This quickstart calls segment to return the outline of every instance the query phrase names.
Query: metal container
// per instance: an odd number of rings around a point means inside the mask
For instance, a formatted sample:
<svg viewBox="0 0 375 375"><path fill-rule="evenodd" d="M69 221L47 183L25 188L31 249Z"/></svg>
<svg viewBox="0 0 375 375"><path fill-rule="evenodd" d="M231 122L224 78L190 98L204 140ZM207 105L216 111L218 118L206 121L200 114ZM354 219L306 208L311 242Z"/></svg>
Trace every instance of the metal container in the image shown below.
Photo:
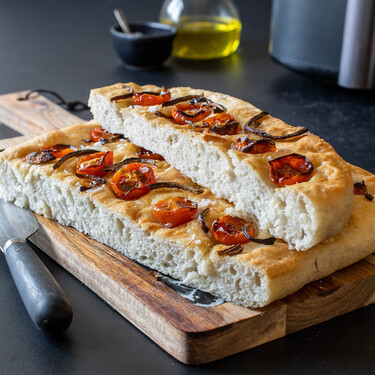
<svg viewBox="0 0 375 375"><path fill-rule="evenodd" d="M271 23L271 33L269 50L273 59L289 68L303 72L331 78L341 86L349 88L374 88L375 56L375 0L273 0Z"/></svg>

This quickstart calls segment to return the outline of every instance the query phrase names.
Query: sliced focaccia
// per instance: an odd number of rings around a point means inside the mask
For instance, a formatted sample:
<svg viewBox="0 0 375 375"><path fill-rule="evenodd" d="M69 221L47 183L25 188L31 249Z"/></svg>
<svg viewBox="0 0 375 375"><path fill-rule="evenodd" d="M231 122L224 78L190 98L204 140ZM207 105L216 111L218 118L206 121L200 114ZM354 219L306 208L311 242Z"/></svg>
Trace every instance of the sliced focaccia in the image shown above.
<svg viewBox="0 0 375 375"><path fill-rule="evenodd" d="M297 290L310 281L321 278L370 254L375 248L375 232L372 227L375 217L375 204L362 195L355 196L355 207L352 217L341 233L304 252L290 250L284 240L274 240L267 232L259 230L253 222L246 223L237 217L237 213L233 205L224 200L216 198L208 189L203 189L171 166L158 155L147 151L129 142L119 134L109 134L95 124L90 123L65 128L36 138L22 145L10 148L0 154L0 196L20 206L27 207L64 225L71 226L143 264L181 280L185 283L244 306L264 306ZM375 192L375 176L357 168L352 169L357 182L365 181L357 192L362 193L367 185L367 195ZM163 206L161 202L177 201L178 215L170 215L173 208L161 215L154 209ZM119 185L117 175L134 164L138 166L130 176L130 180L123 180ZM186 215L185 209L194 211Z"/></svg>
<svg viewBox="0 0 375 375"><path fill-rule="evenodd" d="M208 188L217 196L231 201L242 216L248 219L255 215L261 229L269 229L271 234L286 241L292 249L304 250L340 232L349 219L353 209L352 178L347 166L330 145L304 128L296 128L266 114L250 104L227 95L184 87L165 89L149 85L141 86L130 83L110 86L91 91L89 102L94 118L111 132L121 132L133 142L163 155L168 162L196 182Z"/></svg>

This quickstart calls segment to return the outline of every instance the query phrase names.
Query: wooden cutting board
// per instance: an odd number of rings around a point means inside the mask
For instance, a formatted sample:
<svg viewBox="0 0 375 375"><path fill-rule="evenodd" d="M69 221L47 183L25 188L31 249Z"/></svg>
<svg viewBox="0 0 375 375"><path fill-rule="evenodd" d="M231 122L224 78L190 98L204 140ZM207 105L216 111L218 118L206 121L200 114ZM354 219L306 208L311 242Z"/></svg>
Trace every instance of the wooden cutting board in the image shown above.
<svg viewBox="0 0 375 375"><path fill-rule="evenodd" d="M375 259L374 255L318 281L309 284L294 294L261 309L248 309L230 303L226 303L212 307L199 307L186 300L141 267L112 249L97 242L71 228L64 227L41 216L36 216L42 227L29 239L36 245L102 298L161 347L178 360L188 364L197 364L206 363L236 353L240 352L375 302ZM0 140L0 149L20 143L43 132L80 122L80 119L56 105L42 96L38 96L29 101L18 101L26 92L20 92L0 96L0 121L24 136Z"/></svg>

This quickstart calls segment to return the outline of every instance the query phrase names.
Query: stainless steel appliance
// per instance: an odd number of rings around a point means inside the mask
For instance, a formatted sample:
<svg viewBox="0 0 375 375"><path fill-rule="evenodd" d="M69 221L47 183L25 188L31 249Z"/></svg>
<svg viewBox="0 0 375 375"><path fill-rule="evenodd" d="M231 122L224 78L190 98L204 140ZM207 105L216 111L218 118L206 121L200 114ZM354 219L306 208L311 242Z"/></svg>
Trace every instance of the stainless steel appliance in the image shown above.
<svg viewBox="0 0 375 375"><path fill-rule="evenodd" d="M292 69L334 79L340 86L355 89L375 88L375 0L273 0L271 23L270 54L274 60Z"/></svg>

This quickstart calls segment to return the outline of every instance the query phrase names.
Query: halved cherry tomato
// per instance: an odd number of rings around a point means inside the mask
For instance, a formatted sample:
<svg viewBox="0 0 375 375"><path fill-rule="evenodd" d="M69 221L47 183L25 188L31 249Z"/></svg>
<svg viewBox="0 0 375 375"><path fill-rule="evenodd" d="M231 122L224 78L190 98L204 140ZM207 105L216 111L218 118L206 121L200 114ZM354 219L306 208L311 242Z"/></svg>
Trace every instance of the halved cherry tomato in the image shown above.
<svg viewBox="0 0 375 375"><path fill-rule="evenodd" d="M164 200L160 201L152 206L153 213L156 219L167 228L173 228L188 222L191 221L193 216L197 213L198 208L198 204L183 197L177 197L168 200Z"/></svg>
<svg viewBox="0 0 375 375"><path fill-rule="evenodd" d="M148 93L137 93L133 95L133 100L135 105L145 106L149 106L158 105L170 100L171 96L169 92L167 92L162 94L154 93L156 94Z"/></svg>
<svg viewBox="0 0 375 375"><path fill-rule="evenodd" d="M121 199L128 200L134 200L139 198L146 194L150 191L150 185L156 182L156 180L152 168L144 164L140 163L132 163L121 169L115 173L111 180L111 185L114 192L117 197Z"/></svg>
<svg viewBox="0 0 375 375"><path fill-rule="evenodd" d="M50 152L54 156L57 158L61 158L65 155L74 151L73 147L69 145L61 144L53 144L55 145L47 146L44 147L40 150L43 152Z"/></svg>
<svg viewBox="0 0 375 375"><path fill-rule="evenodd" d="M209 107L192 104L178 104L173 107L172 112L172 116L176 123L181 125L186 124L190 122L194 123L202 120L211 114L211 110Z"/></svg>
<svg viewBox="0 0 375 375"><path fill-rule="evenodd" d="M92 131L91 138L93 142L97 142L106 143L111 142L118 139L120 135L121 134L115 133L117 134L113 134L102 128L96 128Z"/></svg>
<svg viewBox="0 0 375 375"><path fill-rule="evenodd" d="M211 117L205 120L204 123L206 123L211 126L220 125L221 125L227 121L228 120L235 120L234 116L228 113L221 113L221 114Z"/></svg>
<svg viewBox="0 0 375 375"><path fill-rule="evenodd" d="M145 158L156 160L164 161L165 160L163 156L159 154L155 153L152 152L144 148L140 147L139 153L138 153L140 157Z"/></svg>
<svg viewBox="0 0 375 375"><path fill-rule="evenodd" d="M78 160L77 167L77 173L85 175L92 175L100 177L104 177L108 172L104 172L104 168L112 164L113 164L113 151L109 151L105 152L101 152L88 155Z"/></svg>
<svg viewBox="0 0 375 375"><path fill-rule="evenodd" d="M215 239L216 240L221 243L227 245L241 244L249 242L250 240L246 238L241 228L248 222L240 218L227 215L213 221L211 228L211 231ZM248 225L248 232L250 236L255 237L256 233L255 229Z"/></svg>
<svg viewBox="0 0 375 375"><path fill-rule="evenodd" d="M211 117L204 121L203 123L210 126L209 131L221 135L232 135L236 133L240 124L235 120L234 116L228 113L221 113L221 114Z"/></svg>
<svg viewBox="0 0 375 375"><path fill-rule="evenodd" d="M245 153L256 154L270 152L276 152L276 146L274 142L268 139L251 140L246 136L236 140L236 142L231 145L231 148L237 151L240 151Z"/></svg>
<svg viewBox="0 0 375 375"><path fill-rule="evenodd" d="M269 161L269 172L271 180L277 185L282 187L284 186L291 185L308 181L311 177L314 167L312 163L304 156L299 154L294 153L289 155L288 155L277 158L273 160Z"/></svg>

